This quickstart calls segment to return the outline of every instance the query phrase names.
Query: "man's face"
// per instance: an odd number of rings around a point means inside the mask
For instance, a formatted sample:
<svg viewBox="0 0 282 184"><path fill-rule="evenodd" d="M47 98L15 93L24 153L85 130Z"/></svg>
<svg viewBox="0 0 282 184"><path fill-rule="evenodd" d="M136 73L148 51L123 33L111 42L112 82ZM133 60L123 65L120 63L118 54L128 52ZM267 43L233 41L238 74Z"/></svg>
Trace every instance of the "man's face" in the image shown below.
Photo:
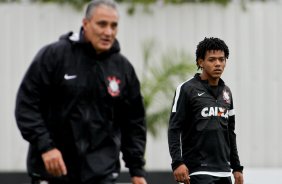
<svg viewBox="0 0 282 184"><path fill-rule="evenodd" d="M220 78L223 72L226 65L226 58L224 52L220 50L212 50L206 52L205 58L204 60L202 59L199 60L199 64L203 71L202 72L204 78L208 79L215 80Z"/></svg>
<svg viewBox="0 0 282 184"><path fill-rule="evenodd" d="M110 49L112 46L115 40L117 32L118 22L118 12L114 9L110 7L103 5L97 7L93 10L91 19L84 18L83 21L83 26L86 40L90 42L97 52L98 53L104 52Z"/></svg>

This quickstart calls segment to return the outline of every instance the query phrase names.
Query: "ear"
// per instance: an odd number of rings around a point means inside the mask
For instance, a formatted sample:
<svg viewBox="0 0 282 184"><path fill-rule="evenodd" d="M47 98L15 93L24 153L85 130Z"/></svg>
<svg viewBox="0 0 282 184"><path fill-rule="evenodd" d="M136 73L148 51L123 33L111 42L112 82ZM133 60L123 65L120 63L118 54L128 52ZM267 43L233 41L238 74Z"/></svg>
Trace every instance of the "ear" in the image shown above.
<svg viewBox="0 0 282 184"><path fill-rule="evenodd" d="M198 65L202 68L203 68L203 64L204 60L202 59L198 59Z"/></svg>
<svg viewBox="0 0 282 184"><path fill-rule="evenodd" d="M87 18L83 18L82 23L83 29L86 30L87 28L87 27L89 20Z"/></svg>

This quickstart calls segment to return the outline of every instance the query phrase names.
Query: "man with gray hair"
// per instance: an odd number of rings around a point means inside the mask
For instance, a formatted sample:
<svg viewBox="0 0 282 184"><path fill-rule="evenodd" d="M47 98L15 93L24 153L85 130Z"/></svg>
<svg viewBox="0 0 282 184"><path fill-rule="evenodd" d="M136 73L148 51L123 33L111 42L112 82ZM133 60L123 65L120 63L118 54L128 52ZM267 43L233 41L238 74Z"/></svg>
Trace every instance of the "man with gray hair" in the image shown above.
<svg viewBox="0 0 282 184"><path fill-rule="evenodd" d="M24 139L30 143L27 161L27 168L33 184L47 183L52 184L115 184L120 171L120 152L122 152L125 166L129 168L132 184L146 184L144 167L145 163L144 156L146 141L146 134L145 111L138 78L132 65L120 52L119 44L116 38L119 16L115 2L111 0L94 0L88 4L80 33L76 34L71 32L61 36L59 40L42 48L37 54L26 73L19 88L17 96L15 113L17 124Z"/></svg>

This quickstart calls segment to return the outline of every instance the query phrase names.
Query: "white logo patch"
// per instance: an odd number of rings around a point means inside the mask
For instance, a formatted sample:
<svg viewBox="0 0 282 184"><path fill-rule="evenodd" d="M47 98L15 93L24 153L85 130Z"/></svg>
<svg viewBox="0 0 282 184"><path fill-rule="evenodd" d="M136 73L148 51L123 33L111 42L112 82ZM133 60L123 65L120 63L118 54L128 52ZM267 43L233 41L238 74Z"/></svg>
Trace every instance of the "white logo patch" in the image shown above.
<svg viewBox="0 0 282 184"><path fill-rule="evenodd" d="M226 118L230 117L229 116L229 110L224 109L226 108L218 107L206 107L202 109L201 113L202 117L207 117L216 116Z"/></svg>
<svg viewBox="0 0 282 184"><path fill-rule="evenodd" d="M108 87L108 91L111 96L115 97L120 95L120 92L119 85L121 82L117 77L113 76L109 76L108 79L109 82Z"/></svg>
<svg viewBox="0 0 282 184"><path fill-rule="evenodd" d="M202 96L205 92L201 92L203 93L198 93L198 96Z"/></svg>
<svg viewBox="0 0 282 184"><path fill-rule="evenodd" d="M74 75L71 75L65 74L64 77L64 79L69 80L74 79L78 76Z"/></svg>
<svg viewBox="0 0 282 184"><path fill-rule="evenodd" d="M223 98L226 103L230 104L231 102L229 92L228 92L225 90L223 90Z"/></svg>

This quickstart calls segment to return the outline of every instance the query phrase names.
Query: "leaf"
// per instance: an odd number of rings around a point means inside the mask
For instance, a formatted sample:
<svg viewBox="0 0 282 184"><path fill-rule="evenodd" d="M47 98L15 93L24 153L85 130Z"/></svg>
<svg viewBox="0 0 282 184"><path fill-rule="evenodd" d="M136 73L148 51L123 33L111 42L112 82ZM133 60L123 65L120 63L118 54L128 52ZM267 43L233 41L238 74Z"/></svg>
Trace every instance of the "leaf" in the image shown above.
<svg viewBox="0 0 282 184"><path fill-rule="evenodd" d="M154 47L157 44L152 40L147 40L147 43L143 43L143 53L144 61L143 59L144 68L142 74L141 88L144 99L144 102L146 110L146 116L148 131L154 136L158 136L158 127L162 126L167 126L170 113L171 105L173 98L174 92L178 84L183 81L187 80L196 69L196 65L188 54L183 51L178 51L174 49L170 49L162 54L160 57L160 61L150 61L153 57L153 52L156 54Z"/></svg>

